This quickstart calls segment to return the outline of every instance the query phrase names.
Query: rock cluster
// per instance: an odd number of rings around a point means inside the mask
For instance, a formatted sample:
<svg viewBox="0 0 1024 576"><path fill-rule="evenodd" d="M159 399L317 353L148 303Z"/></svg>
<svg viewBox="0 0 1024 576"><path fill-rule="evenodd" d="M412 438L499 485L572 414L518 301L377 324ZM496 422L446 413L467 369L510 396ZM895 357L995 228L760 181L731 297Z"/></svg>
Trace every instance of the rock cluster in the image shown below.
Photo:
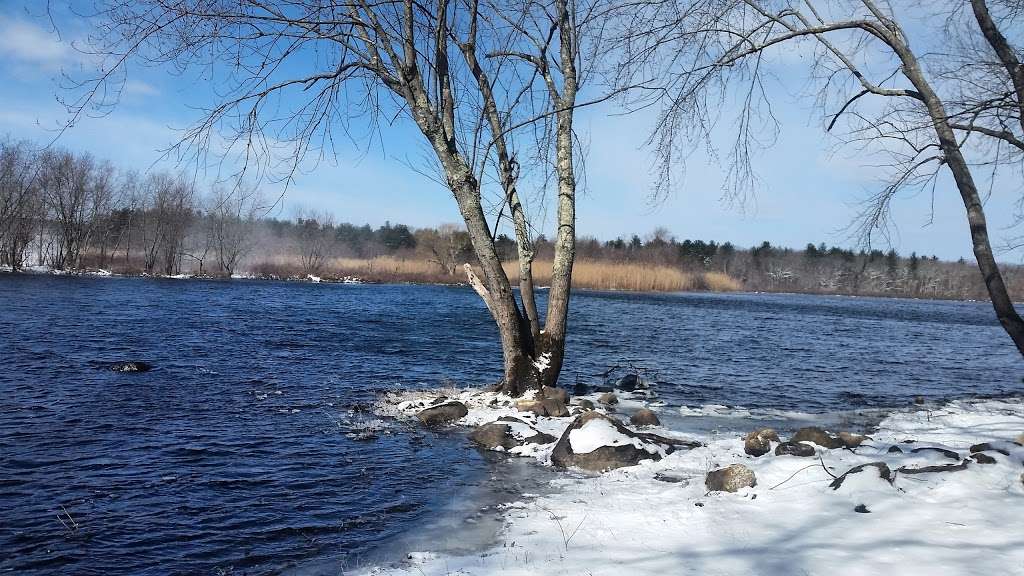
<svg viewBox="0 0 1024 576"><path fill-rule="evenodd" d="M701 445L698 443L664 437L648 433L634 432L628 429L619 421L601 413L590 411L576 418L564 432L552 451L551 462L556 466L564 468L574 467L589 471L600 472L637 464L643 460L659 460L664 456L680 448L691 448ZM573 432L597 421L611 426L625 441L614 445L602 445L591 451L579 453L574 452L571 437Z"/></svg>

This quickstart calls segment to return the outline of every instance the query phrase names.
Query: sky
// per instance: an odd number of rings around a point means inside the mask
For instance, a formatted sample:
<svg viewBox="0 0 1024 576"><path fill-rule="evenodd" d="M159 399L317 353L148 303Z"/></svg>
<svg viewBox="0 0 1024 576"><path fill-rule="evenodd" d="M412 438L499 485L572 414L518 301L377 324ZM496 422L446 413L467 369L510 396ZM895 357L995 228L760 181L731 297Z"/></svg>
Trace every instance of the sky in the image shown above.
<svg viewBox="0 0 1024 576"><path fill-rule="evenodd" d="M651 203L654 156L645 145L654 117L651 111L623 116L613 102L578 112L576 126L585 148L586 185L578 201L578 234L606 240L648 234L657 228L667 229L674 237L732 242L738 246L753 246L765 241L798 249L809 243L856 247L849 231L864 199L880 188L882 174L828 136L813 102L788 85L788 67L801 65L784 56L776 59L782 80L772 90L774 111L783 124L775 145L759 152L754 163L760 180L752 198L741 205L723 200L724 168L700 150L687 159L685 176L661 202ZM444 187L414 169L425 148L417 131L401 126L384 132L381 140L368 148L339 143L334 158L307 166L287 190L272 182L262 182L265 197L285 194L275 214L289 218L300 208L331 211L339 221L378 226L387 221L419 227L461 221L453 197ZM89 31L89 22L55 9L57 30L39 11L40 1L0 0L0 101L0 135L48 144L68 117L58 98L69 96L63 76L80 77L96 63L74 48ZM177 74L167 69L131 66L119 104L104 117L83 117L56 142L60 147L89 152L120 167L140 170L177 169L162 153L200 115L196 109L216 98L203 74ZM974 258L962 203L949 177L942 177L932 198L930 194L902 195L893 204L894 233L890 246L903 254L936 255L943 259ZM1022 232L1013 226L1016 197L995 191L986 203L993 245L998 248ZM1005 262L1021 262L1021 252L1001 250L996 257ZM717 129L717 138L728 139L735 124L725 119ZM888 250L890 245L880 241L875 247Z"/></svg>

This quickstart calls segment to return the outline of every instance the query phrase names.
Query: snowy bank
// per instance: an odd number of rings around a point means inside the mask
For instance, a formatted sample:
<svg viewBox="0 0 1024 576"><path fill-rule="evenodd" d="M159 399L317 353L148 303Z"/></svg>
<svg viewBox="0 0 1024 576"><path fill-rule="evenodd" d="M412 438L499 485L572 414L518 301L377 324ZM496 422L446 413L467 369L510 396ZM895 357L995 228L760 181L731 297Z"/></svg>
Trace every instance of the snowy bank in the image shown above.
<svg viewBox="0 0 1024 576"><path fill-rule="evenodd" d="M952 402L937 408L891 412L857 449L816 449L816 457L748 456L741 437L711 434L697 438L707 445L598 475L567 472L552 482L552 494L511 504L505 510L501 544L477 553L459 556L414 554L401 564L367 569L365 575L526 575L530 574L651 575L705 574L728 575L897 575L1024 574L1024 447L1011 442L1024 432L1024 404L1018 399ZM448 398L464 402L470 410L457 424L480 425L504 416L523 417L509 398L491 393L448 391ZM744 464L756 474L757 485L734 493L708 492L704 483L707 472L736 463ZM412 414L431 399L392 395L379 406L397 416ZM532 427L557 437L574 418L525 417ZM550 461L551 445L532 445L528 453L542 463ZM862 464L861 471L847 476L836 489L837 477ZM596 433L578 439L586 447L600 439ZM598 426L594 431L613 436L610 431ZM972 448L986 456L972 458ZM882 478L883 463L890 479Z"/></svg>

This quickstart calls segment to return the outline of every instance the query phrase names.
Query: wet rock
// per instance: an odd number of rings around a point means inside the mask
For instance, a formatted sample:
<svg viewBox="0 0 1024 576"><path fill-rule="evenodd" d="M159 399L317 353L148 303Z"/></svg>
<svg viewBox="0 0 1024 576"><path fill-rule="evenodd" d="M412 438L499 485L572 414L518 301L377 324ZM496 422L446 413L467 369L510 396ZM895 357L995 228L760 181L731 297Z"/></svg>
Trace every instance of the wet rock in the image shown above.
<svg viewBox="0 0 1024 576"><path fill-rule="evenodd" d="M709 491L722 491L734 493L745 487L752 487L756 486L756 478L754 472L747 467L741 464L733 464L728 467L711 471L706 475L705 484Z"/></svg>
<svg viewBox="0 0 1024 576"><path fill-rule="evenodd" d="M152 369L152 365L141 361L122 361L112 363L109 367L113 372L128 373L135 373L146 372Z"/></svg>
<svg viewBox="0 0 1024 576"><path fill-rule="evenodd" d="M757 457L768 453L771 449L771 442L779 442L780 438L775 430L770 428L762 428L754 431L747 434L744 439L744 452L749 455Z"/></svg>
<svg viewBox="0 0 1024 576"><path fill-rule="evenodd" d="M895 454L903 454L903 449L901 448L897 445L892 445L887 451L888 453Z"/></svg>
<svg viewBox="0 0 1024 576"><path fill-rule="evenodd" d="M868 438L863 435L844 431L838 434L838 438L845 448L850 448L850 449L858 447Z"/></svg>
<svg viewBox="0 0 1024 576"><path fill-rule="evenodd" d="M630 421L633 426L655 426L660 425L660 421L655 413L651 410L645 408L641 408L635 412L630 416Z"/></svg>
<svg viewBox="0 0 1024 576"><path fill-rule="evenodd" d="M618 403L618 399L616 395L610 392L606 392L599 397L598 400L599 403L610 406Z"/></svg>
<svg viewBox="0 0 1024 576"><path fill-rule="evenodd" d="M560 467L575 467L590 471L601 472L617 468L634 465L643 460L657 460L681 447L693 448L700 445L699 443L667 438L652 434L631 431L615 419L595 411L591 411L578 416L562 435L552 451L551 460L554 465ZM612 426L619 435L626 441L620 444L601 446L589 452L581 453L574 452L570 438L573 431L578 430L595 421L602 421Z"/></svg>
<svg viewBox="0 0 1024 576"><path fill-rule="evenodd" d="M777 445L775 451L775 455L779 456L786 455L801 457L813 457L816 453L815 448L811 445L799 442L784 442Z"/></svg>
<svg viewBox="0 0 1024 576"><path fill-rule="evenodd" d="M593 410L595 407L593 402L587 399L580 399L577 404L581 409L586 410Z"/></svg>
<svg viewBox="0 0 1024 576"><path fill-rule="evenodd" d="M915 405L923 405L925 402L925 397L920 395L916 396L915 396L913 401Z"/></svg>
<svg viewBox="0 0 1024 576"><path fill-rule="evenodd" d="M959 464L953 464L917 467L900 467L897 472L911 475L915 474L930 473L949 472L966 470L968 465L969 460L965 460Z"/></svg>
<svg viewBox="0 0 1024 576"><path fill-rule="evenodd" d="M928 453L935 453L952 460L960 462L960 455L956 452L948 449L936 447L919 447L911 450L911 453L917 454Z"/></svg>
<svg viewBox="0 0 1024 576"><path fill-rule="evenodd" d="M818 427L806 427L798 430L791 439L790 442L810 442L829 449L839 448L843 447L842 441Z"/></svg>
<svg viewBox="0 0 1024 576"><path fill-rule="evenodd" d="M854 509L855 512L860 513L870 513L870 510L863 504L858 504Z"/></svg>
<svg viewBox="0 0 1024 576"><path fill-rule="evenodd" d="M872 462L852 467L846 472L831 482L829 486L834 490L838 490L850 475L862 473L869 468L874 468L879 478L891 484L893 480L891 471L888 465L882 462Z"/></svg>
<svg viewBox="0 0 1024 576"><path fill-rule="evenodd" d="M618 380L615 384L615 388L625 391L632 392L643 386L640 377L636 374L627 374Z"/></svg>
<svg viewBox="0 0 1024 576"><path fill-rule="evenodd" d="M577 382L573 388L573 396L580 396L585 395L589 393L589 387L585 384Z"/></svg>
<svg viewBox="0 0 1024 576"><path fill-rule="evenodd" d="M994 451L1003 454L1005 457L1010 455L1009 451L1005 447L986 442L973 445L968 449L972 454L974 453L986 451Z"/></svg>
<svg viewBox="0 0 1024 576"><path fill-rule="evenodd" d="M417 414L417 418L424 424L428 426L434 426L449 423L468 415L468 408L461 402L456 401L431 407L421 411Z"/></svg>
<svg viewBox="0 0 1024 576"><path fill-rule="evenodd" d="M989 455L982 452L978 452L971 455L971 457L976 463L981 464L996 464L997 460L993 457Z"/></svg>

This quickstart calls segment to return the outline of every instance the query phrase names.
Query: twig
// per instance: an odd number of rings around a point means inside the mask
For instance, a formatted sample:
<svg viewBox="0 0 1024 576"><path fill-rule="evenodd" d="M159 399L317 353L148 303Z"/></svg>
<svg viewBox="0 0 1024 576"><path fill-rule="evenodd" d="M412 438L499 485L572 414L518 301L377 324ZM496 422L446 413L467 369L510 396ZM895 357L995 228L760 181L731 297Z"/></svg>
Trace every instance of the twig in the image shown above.
<svg viewBox="0 0 1024 576"><path fill-rule="evenodd" d="M810 464L798 470L781 482L769 488L769 490L773 490L789 481L799 473L805 470L817 466L813 464Z"/></svg>
<svg viewBox="0 0 1024 576"><path fill-rule="evenodd" d="M820 454L819 453L818 458L822 468L826 471L826 473L834 479L835 479L839 478L835 475L826 467Z"/></svg>

